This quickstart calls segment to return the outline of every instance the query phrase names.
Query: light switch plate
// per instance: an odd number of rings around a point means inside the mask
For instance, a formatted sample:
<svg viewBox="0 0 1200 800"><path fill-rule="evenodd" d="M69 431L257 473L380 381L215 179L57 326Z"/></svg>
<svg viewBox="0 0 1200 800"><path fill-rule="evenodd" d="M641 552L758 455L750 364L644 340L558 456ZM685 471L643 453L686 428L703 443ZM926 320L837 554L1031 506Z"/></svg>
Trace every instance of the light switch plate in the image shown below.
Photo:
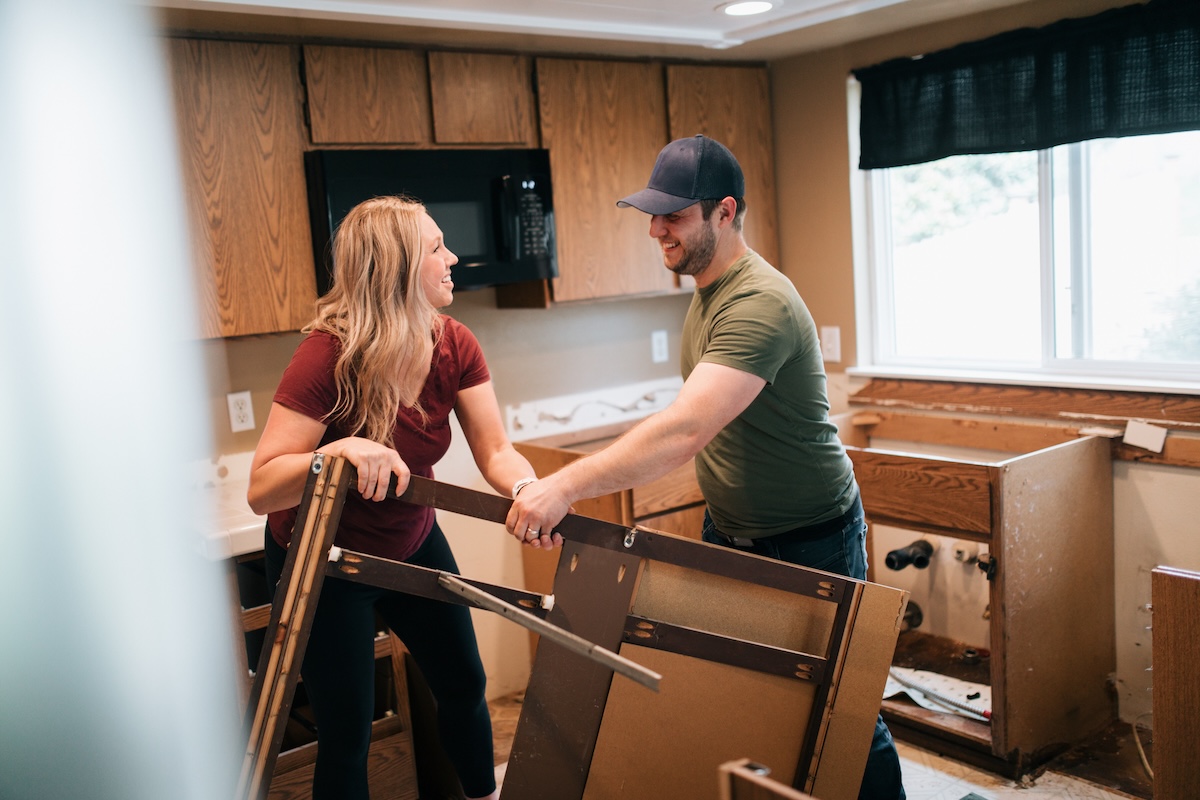
<svg viewBox="0 0 1200 800"><path fill-rule="evenodd" d="M837 363L841 361L840 326L822 326L819 331L819 337L823 361Z"/></svg>

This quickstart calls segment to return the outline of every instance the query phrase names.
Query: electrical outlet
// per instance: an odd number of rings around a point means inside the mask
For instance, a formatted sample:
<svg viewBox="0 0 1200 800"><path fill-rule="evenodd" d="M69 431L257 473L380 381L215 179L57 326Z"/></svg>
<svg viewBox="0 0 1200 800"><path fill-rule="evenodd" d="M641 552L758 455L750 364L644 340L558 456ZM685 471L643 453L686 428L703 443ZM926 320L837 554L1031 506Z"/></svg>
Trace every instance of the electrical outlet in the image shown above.
<svg viewBox="0 0 1200 800"><path fill-rule="evenodd" d="M819 331L819 335L822 357L824 361L837 363L841 361L840 326L822 326Z"/></svg>
<svg viewBox="0 0 1200 800"><path fill-rule="evenodd" d="M652 363L663 363L667 361L669 357L668 334L666 330L659 330L652 332L651 336L652 352Z"/></svg>
<svg viewBox="0 0 1200 800"><path fill-rule="evenodd" d="M231 431L235 433L255 429L255 424L251 396L249 391L227 393L227 400L229 412Z"/></svg>

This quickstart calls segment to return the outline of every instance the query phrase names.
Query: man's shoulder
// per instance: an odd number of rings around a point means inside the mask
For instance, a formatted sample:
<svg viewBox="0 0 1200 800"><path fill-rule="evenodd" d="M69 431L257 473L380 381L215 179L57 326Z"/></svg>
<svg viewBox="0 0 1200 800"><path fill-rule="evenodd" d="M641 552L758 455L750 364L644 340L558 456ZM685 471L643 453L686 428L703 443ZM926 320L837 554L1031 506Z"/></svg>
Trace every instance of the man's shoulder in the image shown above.
<svg viewBox="0 0 1200 800"><path fill-rule="evenodd" d="M791 280L754 251L749 251L735 264L734 273L731 277L730 288L734 288L739 301L751 301L776 302L791 306L800 301L800 296Z"/></svg>

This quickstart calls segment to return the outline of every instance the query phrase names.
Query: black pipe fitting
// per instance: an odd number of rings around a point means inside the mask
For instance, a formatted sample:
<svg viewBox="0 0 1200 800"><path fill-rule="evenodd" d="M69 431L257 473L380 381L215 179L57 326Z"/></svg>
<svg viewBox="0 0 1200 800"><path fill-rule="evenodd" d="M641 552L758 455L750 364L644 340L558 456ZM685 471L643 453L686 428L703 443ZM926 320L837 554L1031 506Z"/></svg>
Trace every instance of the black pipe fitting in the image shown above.
<svg viewBox="0 0 1200 800"><path fill-rule="evenodd" d="M900 570L911 564L920 570L928 567L934 548L928 540L920 539L905 547L890 551L887 555L885 561L887 567L892 570Z"/></svg>

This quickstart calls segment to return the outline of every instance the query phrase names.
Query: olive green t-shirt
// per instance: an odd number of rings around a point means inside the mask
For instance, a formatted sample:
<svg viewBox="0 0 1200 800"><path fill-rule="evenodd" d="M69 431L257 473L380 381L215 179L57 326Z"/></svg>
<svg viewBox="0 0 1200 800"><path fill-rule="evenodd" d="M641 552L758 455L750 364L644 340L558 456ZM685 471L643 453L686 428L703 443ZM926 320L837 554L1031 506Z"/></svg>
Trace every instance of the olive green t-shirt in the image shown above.
<svg viewBox="0 0 1200 800"><path fill-rule="evenodd" d="M792 283L753 251L748 251L713 284L696 290L684 323L681 363L685 381L698 362L707 362L731 367L766 379L766 385L750 406L715 436L696 458L696 476L717 529L730 536L754 537L770 535L835 518L848 510L857 492L851 463L829 418L826 379L814 320Z"/></svg>

